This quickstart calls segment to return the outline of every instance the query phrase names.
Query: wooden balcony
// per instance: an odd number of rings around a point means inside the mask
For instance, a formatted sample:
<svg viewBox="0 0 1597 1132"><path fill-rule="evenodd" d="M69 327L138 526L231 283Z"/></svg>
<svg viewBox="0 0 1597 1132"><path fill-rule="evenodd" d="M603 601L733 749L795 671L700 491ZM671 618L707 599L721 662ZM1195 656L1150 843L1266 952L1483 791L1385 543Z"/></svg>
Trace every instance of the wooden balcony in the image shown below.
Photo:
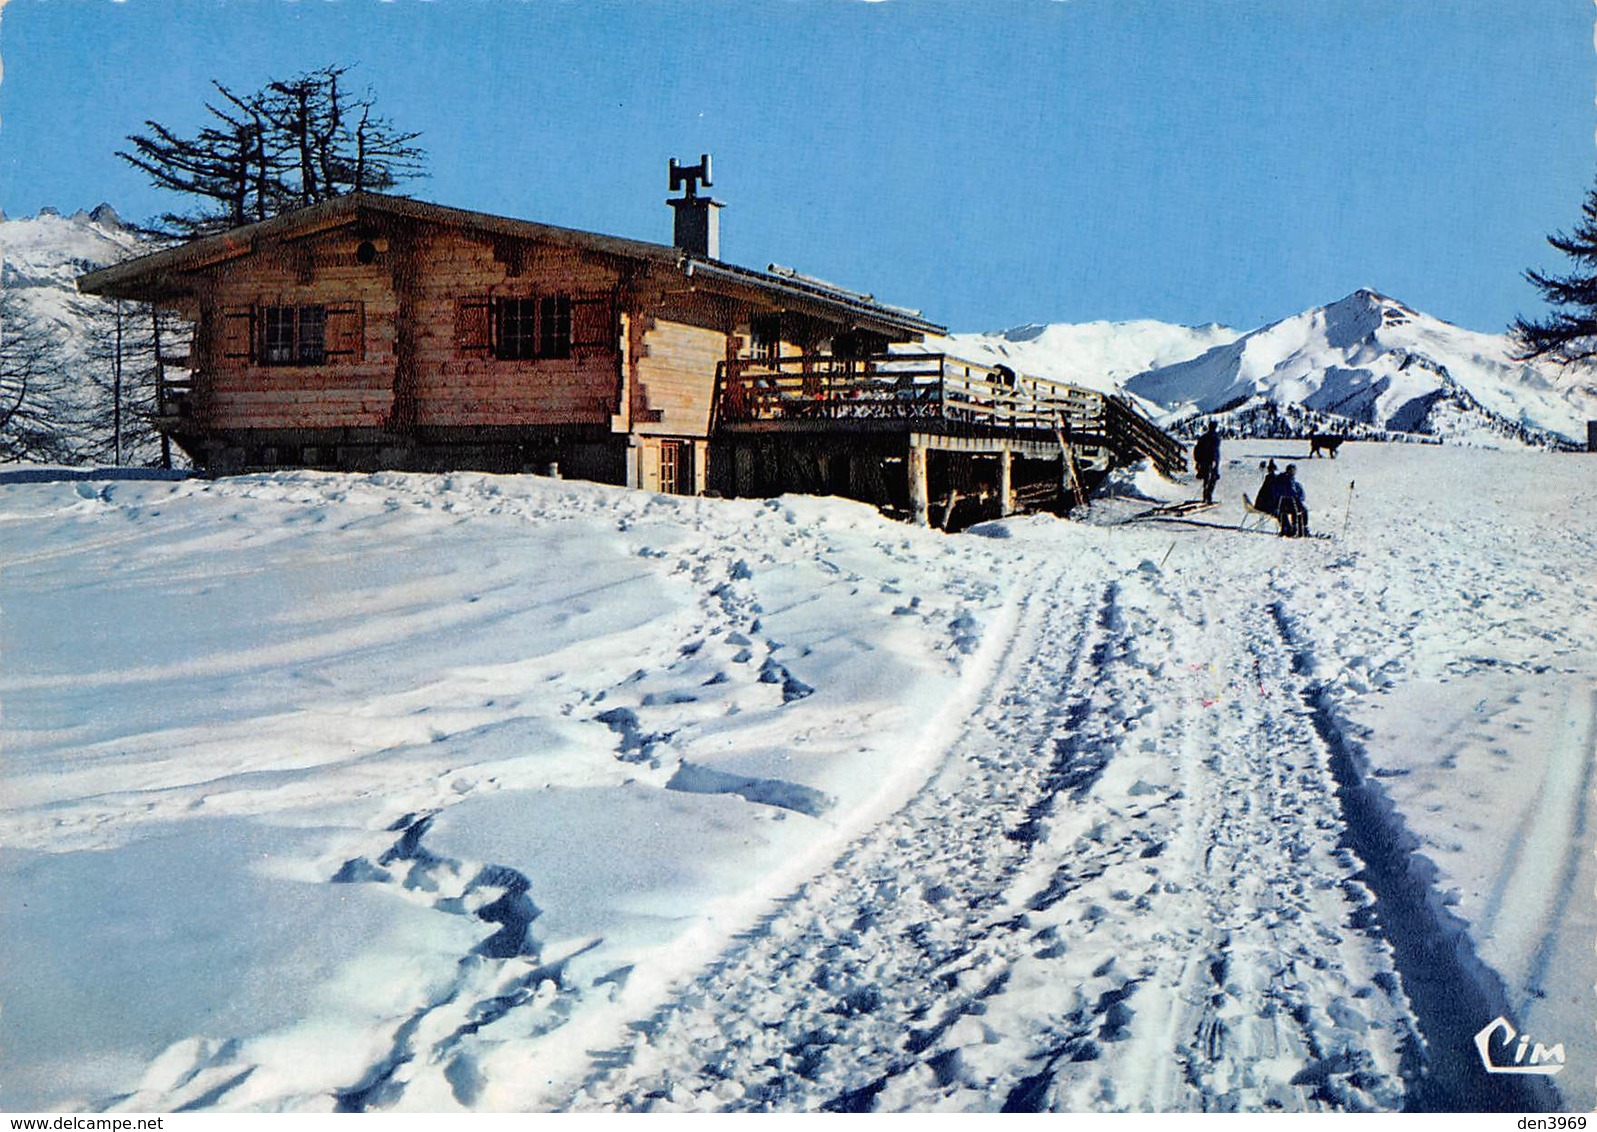
<svg viewBox="0 0 1597 1132"><path fill-rule="evenodd" d="M770 431L837 429L841 431L901 427L933 430L962 429L1058 438L1077 446L1107 448L1118 463L1146 456L1169 475L1185 469L1184 449L1121 399L1072 385L1004 371L941 354L886 354L854 359L815 354L765 359L736 359L719 365L716 427Z"/></svg>

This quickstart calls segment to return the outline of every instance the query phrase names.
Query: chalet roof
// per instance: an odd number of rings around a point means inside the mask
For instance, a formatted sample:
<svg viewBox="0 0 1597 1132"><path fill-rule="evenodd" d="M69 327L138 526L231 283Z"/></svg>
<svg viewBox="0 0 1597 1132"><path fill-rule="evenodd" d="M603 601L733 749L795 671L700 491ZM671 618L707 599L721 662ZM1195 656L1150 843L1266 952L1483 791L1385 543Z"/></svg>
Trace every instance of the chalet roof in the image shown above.
<svg viewBox="0 0 1597 1132"><path fill-rule="evenodd" d="M195 285L189 273L252 253L263 240L305 238L355 224L361 214L382 214L583 250L676 270L706 291L746 296L779 307L797 309L896 336L946 333L945 328L921 318L918 312L881 303L872 296L849 291L791 271L760 271L687 253L680 248L449 207L386 194L357 191L256 223L180 244L83 275L77 282L81 293L160 303L194 293Z"/></svg>

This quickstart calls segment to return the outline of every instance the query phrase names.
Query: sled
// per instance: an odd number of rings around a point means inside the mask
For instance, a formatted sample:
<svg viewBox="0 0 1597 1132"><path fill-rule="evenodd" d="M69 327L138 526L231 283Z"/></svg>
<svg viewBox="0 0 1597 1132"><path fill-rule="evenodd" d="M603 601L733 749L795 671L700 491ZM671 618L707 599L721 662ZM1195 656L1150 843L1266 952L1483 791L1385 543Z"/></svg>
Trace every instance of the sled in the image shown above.
<svg viewBox="0 0 1597 1132"><path fill-rule="evenodd" d="M1276 515L1269 512L1260 510L1254 506L1252 497L1244 493L1242 499L1244 506L1243 529L1252 530L1263 530L1262 522L1258 527L1249 525L1255 518L1267 520L1279 528L1279 521ZM1332 536L1326 533L1306 532L1302 535L1293 537L1329 540Z"/></svg>
<svg viewBox="0 0 1597 1132"><path fill-rule="evenodd" d="M1278 525L1277 517L1272 513L1258 509L1254 506L1253 497L1243 492L1242 499L1244 506L1244 513L1242 525L1247 529L1263 529L1263 519ZM1256 526L1251 525L1256 520L1261 520Z"/></svg>

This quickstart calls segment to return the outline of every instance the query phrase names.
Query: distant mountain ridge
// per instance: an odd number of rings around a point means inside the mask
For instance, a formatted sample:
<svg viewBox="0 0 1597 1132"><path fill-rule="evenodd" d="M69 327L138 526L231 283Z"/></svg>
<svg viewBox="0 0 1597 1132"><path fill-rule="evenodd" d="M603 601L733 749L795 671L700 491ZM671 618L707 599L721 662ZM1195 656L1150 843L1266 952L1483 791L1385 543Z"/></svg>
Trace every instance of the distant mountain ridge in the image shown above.
<svg viewBox="0 0 1597 1132"><path fill-rule="evenodd" d="M1319 429L1352 425L1468 443L1558 447L1584 439L1585 419L1597 415L1597 391L1590 373L1516 360L1508 337L1466 330L1415 310L1372 289L1361 289L1337 302L1281 320L1190 359L1147 371L1126 381L1127 389L1166 408L1174 419L1197 414L1222 414L1238 425L1267 418L1264 407L1296 408Z"/></svg>
<svg viewBox="0 0 1597 1132"><path fill-rule="evenodd" d="M124 225L113 207L103 203L91 210L80 210L67 216L47 207L32 217L13 219L0 216L0 286L18 295L29 313L60 329L70 340L81 336L83 301L75 286L78 275L118 262L142 251L147 243L136 231Z"/></svg>
<svg viewBox="0 0 1597 1132"><path fill-rule="evenodd" d="M1214 324L1192 328L1150 321L1036 325L983 334L954 334L929 345L987 365L1002 362L1036 376L1134 396L1155 411L1163 425L1188 433L1199 418L1216 418L1235 435L1291 435L1329 431L1374 438L1418 438L1487 446L1567 447L1584 443L1586 419L1597 419L1597 368L1570 369L1515 359L1509 337L1462 329L1366 287L1336 302L1245 332Z"/></svg>
<svg viewBox="0 0 1597 1132"><path fill-rule="evenodd" d="M1029 324L991 333L958 333L927 340L926 349L941 350L984 365L1006 364L1021 372L1111 393L1121 393L1127 380L1142 372L1195 357L1211 348L1237 340L1243 332L1217 324L1191 327L1150 320L1101 321L1079 324Z"/></svg>

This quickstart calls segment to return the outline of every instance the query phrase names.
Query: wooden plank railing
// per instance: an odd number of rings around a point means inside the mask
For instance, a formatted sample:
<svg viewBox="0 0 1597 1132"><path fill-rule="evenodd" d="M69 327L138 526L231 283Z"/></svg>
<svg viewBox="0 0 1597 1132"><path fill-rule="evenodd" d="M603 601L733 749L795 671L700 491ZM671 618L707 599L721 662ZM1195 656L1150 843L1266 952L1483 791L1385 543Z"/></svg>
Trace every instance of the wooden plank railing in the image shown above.
<svg viewBox="0 0 1597 1132"><path fill-rule="evenodd" d="M1051 430L1060 421L1073 433L1097 431L1102 418L1104 397L1095 391L1020 374L1012 375L952 358L943 359L944 404L951 418L1018 428Z"/></svg>
<svg viewBox="0 0 1597 1132"><path fill-rule="evenodd" d="M1185 449L1122 399L1077 386L1019 374L941 354L891 354L852 359L813 354L764 359L736 359L718 366L715 423L888 420L953 422L1056 434L1072 445L1084 466L1105 466L1147 457L1168 476L1186 470Z"/></svg>
<svg viewBox="0 0 1597 1132"><path fill-rule="evenodd" d="M1119 397L1106 398L1105 434L1111 446L1121 453L1136 453L1149 458L1162 473L1171 477L1187 471L1186 449L1181 443L1168 435Z"/></svg>
<svg viewBox="0 0 1597 1132"><path fill-rule="evenodd" d="M768 359L737 359L719 366L718 422L723 423L810 420L943 420L1021 429L1052 429L1056 418L1062 418L1073 432L1100 432L1104 400L1102 394L1072 386L1002 371L940 354L887 354L847 360L827 355L801 355Z"/></svg>
<svg viewBox="0 0 1597 1132"><path fill-rule="evenodd" d="M928 420L942 417L941 368L931 358L884 355L848 360L827 355L805 355L766 359L737 359L718 366L718 418L721 423L772 421L889 419L894 420Z"/></svg>

